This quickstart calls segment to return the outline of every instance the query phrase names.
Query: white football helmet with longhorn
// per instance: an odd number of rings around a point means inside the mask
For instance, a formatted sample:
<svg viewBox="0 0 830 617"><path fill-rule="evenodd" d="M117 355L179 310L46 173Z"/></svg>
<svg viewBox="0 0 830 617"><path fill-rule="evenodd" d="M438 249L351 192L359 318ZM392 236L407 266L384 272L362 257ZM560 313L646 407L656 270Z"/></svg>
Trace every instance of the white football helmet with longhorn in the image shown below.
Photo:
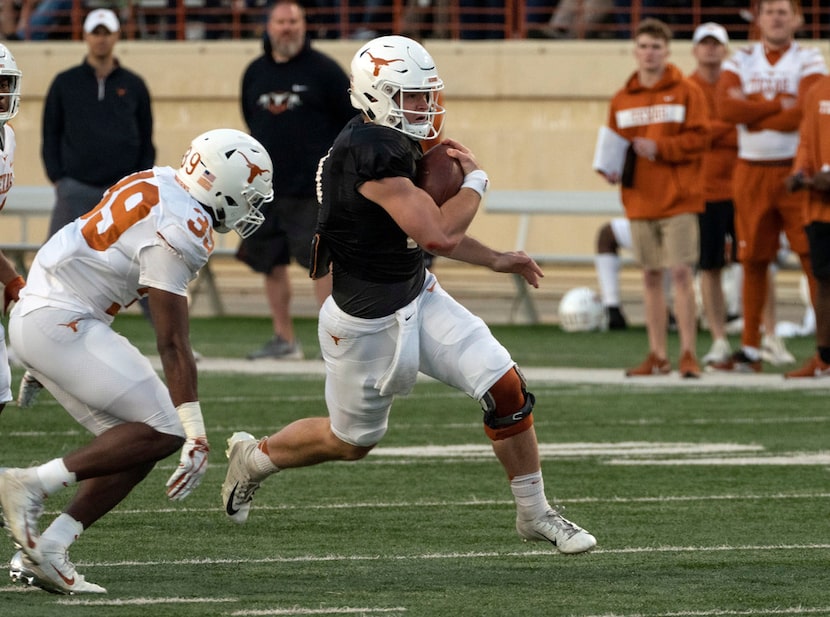
<svg viewBox="0 0 830 617"><path fill-rule="evenodd" d="M197 136L184 155L176 177L192 196L204 206L213 216L216 230L224 234L232 229L243 238L250 236L264 221L264 216L260 209L263 204L273 199L272 177L273 167L270 157L264 147L253 137L235 129L215 129Z"/></svg>
<svg viewBox="0 0 830 617"><path fill-rule="evenodd" d="M441 129L436 127L436 118L444 114L445 110L438 102L437 95L443 86L433 59L421 44L404 36L394 35L377 38L364 44L355 55L351 63L351 82L350 93L352 105L367 115L373 123L395 129L416 140L434 139ZM428 97L428 110L423 114L424 122L409 122L403 113L403 96L408 93L426 93Z"/></svg>

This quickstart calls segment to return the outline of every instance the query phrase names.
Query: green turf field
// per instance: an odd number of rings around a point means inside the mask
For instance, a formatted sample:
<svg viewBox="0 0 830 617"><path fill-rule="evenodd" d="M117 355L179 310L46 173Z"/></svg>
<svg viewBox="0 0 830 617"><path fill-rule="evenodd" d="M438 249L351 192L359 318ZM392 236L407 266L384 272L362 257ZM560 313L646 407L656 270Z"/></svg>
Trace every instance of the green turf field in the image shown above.
<svg viewBox="0 0 830 617"><path fill-rule="evenodd" d="M236 429L264 435L294 419L323 412L322 380L317 377L200 374L201 398L213 450L206 480L186 502L172 504L164 497L164 484L178 458L165 459L123 504L84 534L70 553L81 574L110 590L106 596L55 596L0 581L0 615L10 617L272 615L459 616L719 616L830 615L830 411L825 380L813 390L765 390L736 388L645 388L635 385L530 384L537 398L535 414L548 495L566 507L566 515L596 535L599 547L589 554L564 557L543 544L522 544L513 528L514 507L509 487L482 431L478 403L437 383L422 383L394 407L389 434L367 460L286 471L270 478L256 496L249 523L239 527L224 518L218 493L224 474L224 440ZM646 348L644 330L568 336L552 326L493 328L517 360L527 366L624 367L641 360ZM30 411L9 405L0 418L0 467L40 463L86 442L88 437L47 395ZM241 357L268 337L267 319L195 319L191 330L194 345L203 355ZM152 334L140 317L119 317L116 326L149 353L153 353ZM298 328L309 357L317 354L313 321L301 321ZM812 340L787 341L799 361L812 354ZM68 491L47 501L46 521L59 511ZM12 541L0 536L0 560L12 557ZM704 353L710 341L703 333L698 352Z"/></svg>

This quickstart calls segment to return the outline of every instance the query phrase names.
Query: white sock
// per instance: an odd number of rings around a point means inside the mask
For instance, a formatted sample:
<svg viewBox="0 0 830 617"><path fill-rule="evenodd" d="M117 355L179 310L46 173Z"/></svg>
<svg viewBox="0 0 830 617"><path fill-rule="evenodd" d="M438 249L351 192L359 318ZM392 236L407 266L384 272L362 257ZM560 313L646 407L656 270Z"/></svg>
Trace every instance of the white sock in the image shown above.
<svg viewBox="0 0 830 617"><path fill-rule="evenodd" d="M602 302L604 306L620 306L621 301L620 294L620 287L619 274L621 266L621 261L618 255L613 253L600 253L595 256L595 265Z"/></svg>
<svg viewBox="0 0 830 617"><path fill-rule="evenodd" d="M544 493L544 483L541 470L531 474L514 477L511 483L511 487L516 503L519 516L522 520L532 520L540 517L544 515L550 507Z"/></svg>
<svg viewBox="0 0 830 617"><path fill-rule="evenodd" d="M36 473L46 495L50 496L62 489L76 482L76 474L73 472L69 472L61 458L57 458L36 468Z"/></svg>
<svg viewBox="0 0 830 617"><path fill-rule="evenodd" d="M70 546L80 536L83 531L83 525L68 514L62 512L41 535L42 538L55 542L60 546L66 548Z"/></svg>
<svg viewBox="0 0 830 617"><path fill-rule="evenodd" d="M265 477L269 476L279 471L279 469L271 460L267 452L266 442L261 441L253 451L252 458L249 462L253 467ZM265 450L261 449L265 446Z"/></svg>
<svg viewBox="0 0 830 617"><path fill-rule="evenodd" d="M746 346L742 346L742 350L749 360L754 361L754 362L760 360L760 352L758 348L754 347Z"/></svg>

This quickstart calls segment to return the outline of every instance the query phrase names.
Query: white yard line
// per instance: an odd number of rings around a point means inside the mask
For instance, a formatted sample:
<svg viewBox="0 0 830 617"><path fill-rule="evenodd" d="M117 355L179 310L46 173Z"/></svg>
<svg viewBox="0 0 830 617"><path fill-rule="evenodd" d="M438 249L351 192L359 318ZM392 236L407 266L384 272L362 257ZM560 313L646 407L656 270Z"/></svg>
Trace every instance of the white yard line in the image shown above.
<svg viewBox="0 0 830 617"><path fill-rule="evenodd" d="M809 615L814 614L825 615L830 614L830 606L809 608L799 606L795 607L768 609L736 610L717 609L693 611L678 611L654 613L607 613L595 615L579 616L582 617L734 617L773 617L779 615Z"/></svg>
<svg viewBox="0 0 830 617"><path fill-rule="evenodd" d="M611 369L528 367L523 366L522 371L529 382L604 384L614 384L647 388L706 388L779 389L784 390L807 389L827 389L830 385L830 379L806 379L786 380L779 374L742 374L707 372L699 379L682 379L676 372L667 376L636 378L625 377L623 368ZM252 374L324 375L324 363L320 360L289 361L285 360L255 360L206 357L198 362L198 371ZM159 357L151 356L151 360L156 368L160 368ZM431 380L421 374L421 380Z"/></svg>
<svg viewBox="0 0 830 617"><path fill-rule="evenodd" d="M520 558L537 557L566 559L570 556L564 556L551 549L540 550L428 553L404 555L397 554L381 555L339 555L335 554L321 555L276 556L247 559L238 557L228 558L210 558L142 561L132 560L109 562L76 562L78 568L127 568L146 567L153 568L162 567L255 564L279 564L349 562L384 562L489 559L496 558ZM582 557L640 554L691 553L698 555L706 553L788 551L786 552L823 551L830 549L830 544L800 544L798 545L747 545L630 547L618 549L595 549Z"/></svg>

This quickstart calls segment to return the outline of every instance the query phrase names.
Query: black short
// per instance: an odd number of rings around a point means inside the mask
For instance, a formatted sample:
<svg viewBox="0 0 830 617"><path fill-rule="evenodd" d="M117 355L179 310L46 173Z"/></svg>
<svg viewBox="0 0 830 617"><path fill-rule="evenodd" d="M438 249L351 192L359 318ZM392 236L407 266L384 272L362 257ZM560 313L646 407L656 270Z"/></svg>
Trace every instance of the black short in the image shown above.
<svg viewBox="0 0 830 617"><path fill-rule="evenodd" d="M811 262L811 269L816 279L825 280L830 280L830 223L826 222L811 222L805 229L809 244L809 251Z"/></svg>
<svg viewBox="0 0 830 617"><path fill-rule="evenodd" d="M722 269L727 263L736 261L737 245L735 239L734 216L734 206L732 200L706 202L706 211L698 215L700 231L700 250L699 269L704 270L711 270ZM729 261L726 257L727 241L731 242Z"/></svg>
<svg viewBox="0 0 830 617"><path fill-rule="evenodd" d="M241 242L235 257L251 267L256 272L267 274L276 266L289 264L292 258L303 267L308 268L310 263L310 247L317 223L318 205L315 198L306 198L278 197L263 207L265 221L255 233Z"/></svg>

